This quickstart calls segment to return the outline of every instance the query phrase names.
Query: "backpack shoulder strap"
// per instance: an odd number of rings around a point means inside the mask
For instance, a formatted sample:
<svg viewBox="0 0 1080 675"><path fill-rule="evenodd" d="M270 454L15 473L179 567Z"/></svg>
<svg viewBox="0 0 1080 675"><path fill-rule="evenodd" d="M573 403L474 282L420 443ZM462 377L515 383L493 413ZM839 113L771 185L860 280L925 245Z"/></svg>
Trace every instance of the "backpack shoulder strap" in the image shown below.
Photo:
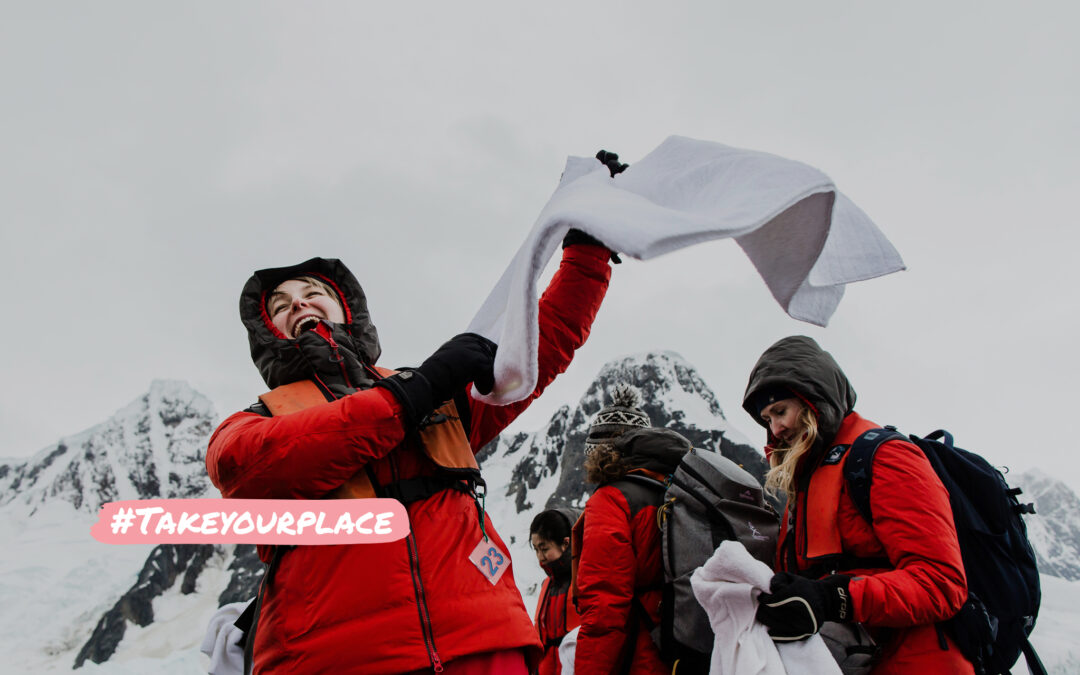
<svg viewBox="0 0 1080 675"><path fill-rule="evenodd" d="M863 433L851 444L844 466L844 478L847 484L851 498L859 512L869 523L873 522L870 497L873 458L881 444L891 440L909 440L893 427L887 427L869 430Z"/></svg>
<svg viewBox="0 0 1080 675"><path fill-rule="evenodd" d="M1022 651L1028 666L1029 671L1033 675L1048 675L1048 672L1030 642L1029 637L1024 637L1022 647Z"/></svg>
<svg viewBox="0 0 1080 675"><path fill-rule="evenodd" d="M609 484L618 490L626 499L632 519L641 510L649 506L660 506L663 502L666 486L663 482L640 474L627 474Z"/></svg>

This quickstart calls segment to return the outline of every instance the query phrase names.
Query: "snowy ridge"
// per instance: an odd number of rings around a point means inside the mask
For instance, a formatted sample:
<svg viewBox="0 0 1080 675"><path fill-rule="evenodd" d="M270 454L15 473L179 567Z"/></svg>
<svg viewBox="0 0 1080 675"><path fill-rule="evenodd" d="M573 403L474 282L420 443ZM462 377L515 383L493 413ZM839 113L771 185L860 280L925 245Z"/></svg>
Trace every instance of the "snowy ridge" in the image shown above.
<svg viewBox="0 0 1080 675"><path fill-rule="evenodd" d="M59 441L20 463L0 464L0 505L23 504L32 510L45 502L58 499L69 502L76 510L95 515L102 504L109 501L156 498L191 498L205 495L210 486L205 473L205 441L216 425L217 415L211 402L182 381L154 381L148 392L119 411L106 422Z"/></svg>

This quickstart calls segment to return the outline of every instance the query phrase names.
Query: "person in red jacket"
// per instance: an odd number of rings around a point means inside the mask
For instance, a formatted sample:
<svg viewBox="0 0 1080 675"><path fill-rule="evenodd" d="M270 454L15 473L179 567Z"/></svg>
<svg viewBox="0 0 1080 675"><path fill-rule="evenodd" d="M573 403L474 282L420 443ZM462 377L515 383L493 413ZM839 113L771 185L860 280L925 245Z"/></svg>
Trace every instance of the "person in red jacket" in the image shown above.
<svg viewBox="0 0 1080 675"><path fill-rule="evenodd" d="M567 633L579 625L579 618L571 598L571 566L570 541L571 527L581 515L581 510L568 508L548 509L536 515L530 526L530 544L536 553L539 564L547 575L542 585L535 614L535 623L544 652L537 670L538 675L559 675L562 671L559 656L559 647Z"/></svg>
<svg viewBox="0 0 1080 675"><path fill-rule="evenodd" d="M481 392L492 389L495 345L477 335L464 334L447 341L416 369L396 373L376 367L381 350L362 287L340 260L314 258L295 266L257 271L241 292L240 316L248 332L252 358L271 391L250 408L229 416L214 432L207 451L208 474L225 498L314 499L373 496L397 498L406 505L411 531L406 538L390 543L259 548L262 561L270 563L259 599L252 647L255 673L526 673L526 658L537 658L541 645L515 583L506 545L483 510L482 485L473 455L521 413L570 362L575 350L584 343L609 282L611 250L578 230L569 231L560 266L539 302L538 386L528 399L503 407L483 404L468 394L473 382ZM469 558L482 545L497 565L496 575ZM298 386L310 395L302 405L287 402Z"/></svg>
<svg viewBox="0 0 1080 675"><path fill-rule="evenodd" d="M575 675L650 674L671 673L671 666L665 665L649 631L659 623L662 576L660 531L656 523L656 512L664 497L664 482L692 446L686 438L669 429L648 428L626 432L609 443L596 446L586 460L587 481L601 485L587 501L583 516L574 527L573 553L577 560L574 583L581 621L575 654Z"/></svg>
<svg viewBox="0 0 1080 675"><path fill-rule="evenodd" d="M770 468L765 487L786 495L787 505L777 553L777 573L771 580L770 593L761 595L757 616L776 641L802 639L816 632L824 621L863 624L882 648L873 674L961 675L974 672L972 665L934 624L952 617L967 599L966 578L947 492L922 451L910 442L890 441L881 445L873 459L871 501L874 517L872 525L859 514L842 478L846 448L863 432L880 426L854 412L855 391L835 360L810 337L796 336L781 339L762 354L751 374L742 405L767 431Z"/></svg>

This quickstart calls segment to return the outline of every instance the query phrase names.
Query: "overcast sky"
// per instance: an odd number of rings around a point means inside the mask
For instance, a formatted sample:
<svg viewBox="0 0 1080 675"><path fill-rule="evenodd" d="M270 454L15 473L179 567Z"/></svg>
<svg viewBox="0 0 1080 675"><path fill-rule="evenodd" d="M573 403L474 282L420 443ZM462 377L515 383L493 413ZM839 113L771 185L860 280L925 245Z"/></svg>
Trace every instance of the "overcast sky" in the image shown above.
<svg viewBox="0 0 1080 675"><path fill-rule="evenodd" d="M524 238L556 184L567 156L614 150L632 164L672 133L770 152L821 168L876 222L903 255L909 271L851 286L827 329L788 319L734 241L720 241L618 268L590 340L566 375L514 428L534 430L562 403L575 402L606 360L665 348L683 354L715 390L730 420L759 444L764 434L739 407L749 370L762 350L785 334L810 334L835 355L855 385L863 415L921 434L946 425L961 444L1017 470L1037 466L1080 487L1080 451L1075 447L1080 311L1074 262L1080 240L1072 198L1080 192L1080 52L1074 32L1080 12L1074 3L940 2L879 3L557 2L538 3L52 2L6 3L0 11L0 281L5 302L0 360L0 455L22 457L107 418L161 378L184 379L213 400L222 416L249 405L265 388L249 358L237 311L238 292L253 269L291 264L315 255L343 258L366 288L388 366L416 365L444 340L464 329Z"/></svg>

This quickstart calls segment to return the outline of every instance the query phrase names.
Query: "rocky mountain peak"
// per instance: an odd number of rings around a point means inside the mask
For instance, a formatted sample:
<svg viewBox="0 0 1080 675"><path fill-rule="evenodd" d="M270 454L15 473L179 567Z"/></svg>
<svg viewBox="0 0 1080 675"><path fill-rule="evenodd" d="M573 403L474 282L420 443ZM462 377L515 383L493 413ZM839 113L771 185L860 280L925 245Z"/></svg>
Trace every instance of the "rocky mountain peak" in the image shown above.
<svg viewBox="0 0 1080 675"><path fill-rule="evenodd" d="M207 439L217 423L217 415L211 401L182 381L154 380L147 391L102 423L74 435L65 437L25 460L7 460L0 464L0 505L20 502L32 509L52 499L67 501L78 511L95 514L103 503L123 499L184 498L203 496L210 486L205 473L205 449Z"/></svg>
<svg viewBox="0 0 1080 675"><path fill-rule="evenodd" d="M513 504L518 514L538 507L581 506L592 490L584 482L584 442L593 419L602 408L617 402L625 404L636 394L641 409L648 415L653 426L674 429L689 438L696 447L718 451L732 459L760 478L766 469L763 455L729 425L712 391L692 366L676 352L662 351L631 355L606 363L576 405L560 407L545 427L530 435L496 439L484 451L483 471L509 472L504 495Z"/></svg>

